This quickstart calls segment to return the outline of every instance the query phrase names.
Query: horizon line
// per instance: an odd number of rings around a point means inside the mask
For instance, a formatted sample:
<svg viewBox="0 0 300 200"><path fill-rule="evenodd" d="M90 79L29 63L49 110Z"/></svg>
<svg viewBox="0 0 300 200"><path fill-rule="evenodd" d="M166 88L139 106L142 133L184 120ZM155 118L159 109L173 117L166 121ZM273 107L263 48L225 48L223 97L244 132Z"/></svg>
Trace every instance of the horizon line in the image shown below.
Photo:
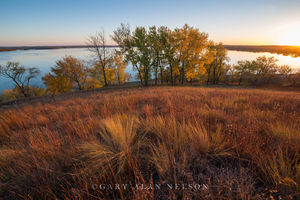
<svg viewBox="0 0 300 200"><path fill-rule="evenodd" d="M66 47L92 47L92 45L83 45L77 44L79 45L74 44L76 45L7 45L1 46L0 44L0 48L36 48L59 47L63 48ZM223 46L280 46L285 47L283 46L294 47L300 47L299 45L286 45L268 44L264 45L260 44L227 44L223 44ZM111 44L113 45L105 45L103 46L110 47L117 47L120 45L115 45ZM102 47L101 44L100 46Z"/></svg>

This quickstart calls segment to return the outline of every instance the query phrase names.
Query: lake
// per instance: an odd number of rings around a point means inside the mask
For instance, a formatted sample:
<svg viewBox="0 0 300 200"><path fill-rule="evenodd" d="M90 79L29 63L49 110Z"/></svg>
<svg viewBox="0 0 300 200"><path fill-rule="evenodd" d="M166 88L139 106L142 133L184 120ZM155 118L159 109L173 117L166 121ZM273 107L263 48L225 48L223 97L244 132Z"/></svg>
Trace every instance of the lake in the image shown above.
<svg viewBox="0 0 300 200"><path fill-rule="evenodd" d="M67 55L71 55L78 58L86 60L92 60L93 58L92 54L85 48L72 48L70 49L61 49L39 50L20 50L14 51L0 52L0 65L5 65L9 61L15 62L19 62L26 67L36 67L40 69L41 73L40 77L32 81L33 85L39 86L43 86L41 79L42 76L50 71L50 68L54 66L57 60L62 58ZM265 55L266 57L273 56L278 60L277 65L289 65L293 68L300 68L300 57L294 58L290 56L286 56L268 53L260 53L237 51L228 51L228 55L230 59L229 63L235 64L240 60L253 60L257 57ZM0 78L0 92L6 89L10 89L14 87L14 86L11 80L1 77ZM130 64L125 71L128 73L132 74L132 82L134 79L134 73Z"/></svg>

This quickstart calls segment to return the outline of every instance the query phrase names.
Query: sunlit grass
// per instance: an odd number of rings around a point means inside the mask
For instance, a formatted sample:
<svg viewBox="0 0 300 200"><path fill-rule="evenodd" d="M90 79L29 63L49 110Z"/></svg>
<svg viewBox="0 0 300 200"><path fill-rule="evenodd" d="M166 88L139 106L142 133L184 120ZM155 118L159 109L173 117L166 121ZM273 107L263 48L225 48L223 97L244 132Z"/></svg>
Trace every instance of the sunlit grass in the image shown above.
<svg viewBox="0 0 300 200"><path fill-rule="evenodd" d="M94 170L99 170L100 174L109 175L107 174L111 169L116 174L122 173L125 169L129 167L128 162L132 157L136 158L139 151L139 147L142 145L143 139L142 134L138 135L137 130L139 123L138 118L134 117L129 117L125 115L119 115L111 118L105 119L100 122L100 129L96 136L94 141L87 142L83 144L79 147L80 155L88 164L87 167Z"/></svg>
<svg viewBox="0 0 300 200"><path fill-rule="evenodd" d="M158 88L136 89L79 95L72 98L62 96L58 99L43 103L23 104L0 109L0 195L7 199L42 199L47 197L51 199L94 199L98 198L115 199L182 199L186 198L205 199L265 199L270 197L288 199L299 197L300 171L300 145L299 134L300 94L296 92L284 92L250 89L226 89L178 87L162 87ZM134 190L135 183L142 184L169 183L205 185L201 190ZM131 187L118 190L93 190L92 184L109 184L112 183L128 183Z"/></svg>

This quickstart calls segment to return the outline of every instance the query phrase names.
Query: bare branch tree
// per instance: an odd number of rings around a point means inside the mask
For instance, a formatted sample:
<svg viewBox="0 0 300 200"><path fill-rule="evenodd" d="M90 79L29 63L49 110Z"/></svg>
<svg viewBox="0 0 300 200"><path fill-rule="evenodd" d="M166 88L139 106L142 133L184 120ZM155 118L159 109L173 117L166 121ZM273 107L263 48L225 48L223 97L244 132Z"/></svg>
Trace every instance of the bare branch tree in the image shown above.
<svg viewBox="0 0 300 200"><path fill-rule="evenodd" d="M106 69L109 62L112 58L112 53L110 49L108 49L105 34L105 32L103 28L102 31L97 33L94 35L89 36L87 43L90 47L89 46L89 51L93 52L97 58L97 61L101 67L101 68L103 75L105 86L108 86L108 83L106 73Z"/></svg>
<svg viewBox="0 0 300 200"><path fill-rule="evenodd" d="M35 78L40 74L40 70L36 68L32 67L33 68L27 68L27 69L23 66L19 66L21 65L17 62L8 62L5 67L0 65L0 76L2 76L11 79L14 83L19 89L21 93L22 93L24 97L29 97L30 95L30 83L31 79Z"/></svg>

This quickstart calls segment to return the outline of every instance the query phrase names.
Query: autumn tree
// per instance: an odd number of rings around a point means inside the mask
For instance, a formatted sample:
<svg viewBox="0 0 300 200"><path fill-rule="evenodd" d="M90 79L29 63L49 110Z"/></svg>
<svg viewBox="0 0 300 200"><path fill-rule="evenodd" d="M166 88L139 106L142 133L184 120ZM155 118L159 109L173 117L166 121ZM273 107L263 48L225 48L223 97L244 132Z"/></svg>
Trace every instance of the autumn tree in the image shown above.
<svg viewBox="0 0 300 200"><path fill-rule="evenodd" d="M156 45L155 45L157 49L153 53L157 59L158 66L160 73L160 79L162 84L164 80L169 81L173 86L175 84L174 73L174 71L176 64L175 56L176 52L176 43L173 32L172 30L165 26L162 26L157 29L156 37Z"/></svg>
<svg viewBox="0 0 300 200"><path fill-rule="evenodd" d="M235 72L235 74L234 74L238 79L238 85L241 85L244 80L249 79L254 76L255 70L251 61L243 60L245 61L238 61L238 64L234 66Z"/></svg>
<svg viewBox="0 0 300 200"><path fill-rule="evenodd" d="M120 51L127 60L131 62L135 71L137 71L137 75L143 85L147 85L153 75L155 83L157 85L159 78L162 84L165 75L165 80L169 80L173 86L178 81L182 84L186 81L193 82L193 80L200 80L206 72L208 78L207 82L217 84L225 73L226 69L226 62L228 59L226 50L221 43L219 44L215 44L211 41L208 40L208 35L193 27L191 27L186 24L181 28L177 28L173 30L163 26L158 28L154 26L150 27L148 31L143 27L137 27L132 34L128 26L121 24L121 27L115 30L112 38L120 47Z"/></svg>
<svg viewBox="0 0 300 200"><path fill-rule="evenodd" d="M285 76L285 77L289 75L292 71L292 68L288 65L281 65L280 67L279 65L277 72L278 70L278 73Z"/></svg>
<svg viewBox="0 0 300 200"><path fill-rule="evenodd" d="M30 90L31 86L30 85L30 81L35 78L40 74L40 70L34 67L28 68L24 68L26 67L22 66L17 62L9 62L4 66L0 66L0 76L11 79L20 93L25 97L29 97L30 95Z"/></svg>
<svg viewBox="0 0 300 200"><path fill-rule="evenodd" d="M116 83L120 85L124 84L125 81L128 80L129 76L126 72L125 74L125 70L128 65L128 62L124 60L122 54L120 52L116 51L114 54L113 61L113 65L115 68L115 73Z"/></svg>
<svg viewBox="0 0 300 200"><path fill-rule="evenodd" d="M134 47L133 52L134 50L134 55L136 64L135 66L139 73L140 78L146 87L148 84L151 78L151 53L149 37L146 28L142 27L137 27L134 32L132 38L132 43Z"/></svg>
<svg viewBox="0 0 300 200"><path fill-rule="evenodd" d="M128 64L130 61L133 67L133 70L138 72L137 74L138 78L141 82L142 86L144 84L143 79L143 73L141 69L141 67L139 67L139 58L137 50L134 45L133 36L131 32L129 24L121 24L117 29L113 31L113 35L111 35L112 40L116 42L118 44L119 48L117 52L118 54L123 56L123 62L127 64ZM118 60L117 57L113 60Z"/></svg>
<svg viewBox="0 0 300 200"><path fill-rule="evenodd" d="M214 61L214 66L213 70L214 78L214 84L218 84L221 79L222 76L225 75L225 69L227 65L227 60L228 62L230 58L227 55L227 49L222 45L224 44L220 43L216 45L216 53Z"/></svg>
<svg viewBox="0 0 300 200"><path fill-rule="evenodd" d="M121 23L120 27L119 27L115 30L114 30L112 35L111 36L112 40L116 42L120 48L121 52L122 53L124 54L132 48L131 41L131 32L129 24L127 24Z"/></svg>
<svg viewBox="0 0 300 200"><path fill-rule="evenodd" d="M291 75L292 71L293 71L291 67L288 65L281 65L280 67L279 65L277 72L278 70L278 72L282 77L283 80L288 80L290 75Z"/></svg>
<svg viewBox="0 0 300 200"><path fill-rule="evenodd" d="M221 79L223 75L225 75L227 64L226 62L230 59L229 58L227 55L227 51L223 45L222 43L215 44L215 43L211 41L208 46L208 50L210 59L213 58L211 62L205 65L207 76L206 84L218 84Z"/></svg>
<svg viewBox="0 0 300 200"><path fill-rule="evenodd" d="M257 57L256 60L248 61L238 61L238 65L235 66L236 74L239 78L239 86L244 80L248 80L248 82L250 82L254 85L265 84L270 82L278 73L285 78L287 78L287 75L292 71L290 67L288 66L279 66L276 64L277 60L273 57L260 56L262 57Z"/></svg>
<svg viewBox="0 0 300 200"><path fill-rule="evenodd" d="M190 54L190 48L191 42L190 44L191 39L189 33L190 29L191 29L188 25L184 25L182 28L178 28L173 31L174 39L175 39L176 51L175 57L176 63L176 65L175 65L177 69L174 70L179 77L181 84L184 82L186 73L186 69L188 66L188 61Z"/></svg>
<svg viewBox="0 0 300 200"><path fill-rule="evenodd" d="M141 82L142 85L148 86L149 82L151 78L151 52L149 36L146 28L142 27L137 27L132 34L128 26L121 24L121 27L114 31L112 38L114 41L118 43L121 52L125 55L126 61L130 61L133 67L133 70L138 72L137 74L138 78Z"/></svg>
<svg viewBox="0 0 300 200"><path fill-rule="evenodd" d="M89 50L96 56L97 60L95 65L93 66L97 67L95 69L98 73L102 73L102 76L98 76L98 77L102 77L103 75L103 81L105 86L108 86L106 71L110 71L108 70L106 70L109 65L110 60L111 62L112 56L112 52L107 45L107 43L105 33L103 29L102 30L102 31L97 33L94 35L89 36L87 43L88 47L89 45Z"/></svg>
<svg viewBox="0 0 300 200"><path fill-rule="evenodd" d="M159 79L158 75L160 74L160 82L163 83L163 77L165 61L165 49L167 41L167 33L168 29L165 27L159 27L157 30L156 26L153 26L149 28L149 38L150 48L152 59L152 60L151 64L154 75L155 84L157 84Z"/></svg>
<svg viewBox="0 0 300 200"><path fill-rule="evenodd" d="M46 74L42 79L43 79L44 83L47 87L48 89L54 93L60 93L70 91L75 88L76 89L81 90L85 89L87 80L89 73L89 69L85 62L74 57L70 56L66 56L61 60L56 61L56 66L51 68L51 73Z"/></svg>
<svg viewBox="0 0 300 200"><path fill-rule="evenodd" d="M207 47L208 43L208 35L199 31L199 30L189 26L186 24L180 29L176 29L173 31L173 35L175 43L175 57L174 59L176 64L175 65L174 72L178 74L179 72L179 78L182 85L185 80L191 81L204 71L203 64L208 60L204 59L205 57L205 51Z"/></svg>
<svg viewBox="0 0 300 200"><path fill-rule="evenodd" d="M176 84L176 79L178 75L180 75L179 78L182 82L183 83L184 78L184 74L186 54L184 51L188 51L187 48L187 39L186 32L187 27L182 28L184 29L178 29L180 28L175 29L172 33L173 40L174 44L175 52L173 59L174 60L173 71L174 81Z"/></svg>
<svg viewBox="0 0 300 200"><path fill-rule="evenodd" d="M215 57L216 52L215 47L215 45L213 41L209 41L207 47L207 52L209 52L206 57L207 62L204 65L206 76L207 77L206 82L207 86L211 81L213 65L213 61Z"/></svg>
<svg viewBox="0 0 300 200"><path fill-rule="evenodd" d="M204 72L204 64L210 61L208 60L207 59L207 55L208 35L204 33L199 32L199 30L192 27L188 30L188 50L186 58L187 58L186 72L186 77L187 81L191 82L201 76Z"/></svg>
<svg viewBox="0 0 300 200"><path fill-rule="evenodd" d="M273 57L274 56L270 57L262 56L261 57L257 57L256 60L254 60L252 64L255 69L255 84L263 84L268 83L278 70L278 66L276 63L278 60Z"/></svg>
<svg viewBox="0 0 300 200"><path fill-rule="evenodd" d="M171 56L173 55L173 50L171 41L172 41L171 35L171 31L168 27L164 26L160 26L157 30L158 44L157 46L159 50L157 52L157 61L160 72L160 77L161 85L164 81L164 79L167 79L167 74L165 74L166 71L167 73L167 70L165 69L167 65L169 65L169 69L171 68L172 62ZM170 76L171 77L172 70L169 70ZM164 78L164 73L165 75L165 77Z"/></svg>
<svg viewBox="0 0 300 200"><path fill-rule="evenodd" d="M296 69L293 69L292 72L291 76L289 77L289 81L292 86L300 86L300 68Z"/></svg>

